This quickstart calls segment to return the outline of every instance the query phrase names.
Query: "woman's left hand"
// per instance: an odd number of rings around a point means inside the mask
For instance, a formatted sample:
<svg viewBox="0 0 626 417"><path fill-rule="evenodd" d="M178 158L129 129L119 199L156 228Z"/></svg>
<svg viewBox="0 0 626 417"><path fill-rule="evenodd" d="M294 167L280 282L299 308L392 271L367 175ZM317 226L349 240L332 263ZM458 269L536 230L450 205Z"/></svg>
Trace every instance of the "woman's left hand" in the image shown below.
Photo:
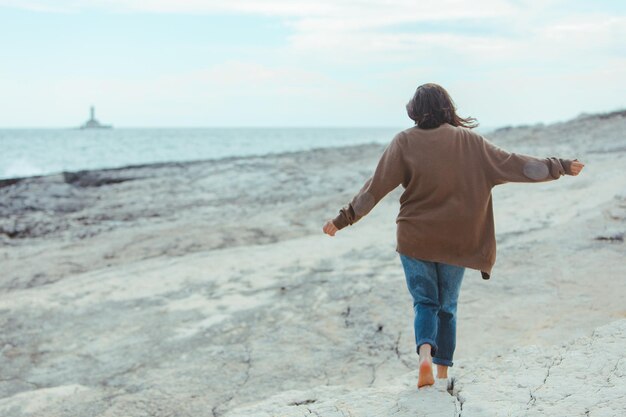
<svg viewBox="0 0 626 417"><path fill-rule="evenodd" d="M331 220L328 220L323 227L323 231L330 236L334 236L335 234L338 230Z"/></svg>

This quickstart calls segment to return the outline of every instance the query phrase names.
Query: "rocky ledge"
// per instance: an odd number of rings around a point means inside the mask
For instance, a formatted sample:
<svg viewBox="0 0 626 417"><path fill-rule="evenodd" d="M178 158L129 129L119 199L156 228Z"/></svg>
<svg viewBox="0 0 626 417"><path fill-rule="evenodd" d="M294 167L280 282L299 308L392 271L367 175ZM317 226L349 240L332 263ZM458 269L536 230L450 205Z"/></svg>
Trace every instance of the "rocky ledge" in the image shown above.
<svg viewBox="0 0 626 417"><path fill-rule="evenodd" d="M624 416L626 412L626 318L595 329L590 336L577 338L561 345L548 348L531 345L510 350L507 354L488 360L484 358L474 361L470 359L458 362L460 371L447 380L437 380L436 384L418 390L415 386L417 379L417 371L408 373L385 387L352 390L341 386L322 386L308 390L290 390L253 405L238 408L226 414L225 417L304 417L312 416L327 417L364 417L385 416L404 417L435 416L490 416Z"/></svg>

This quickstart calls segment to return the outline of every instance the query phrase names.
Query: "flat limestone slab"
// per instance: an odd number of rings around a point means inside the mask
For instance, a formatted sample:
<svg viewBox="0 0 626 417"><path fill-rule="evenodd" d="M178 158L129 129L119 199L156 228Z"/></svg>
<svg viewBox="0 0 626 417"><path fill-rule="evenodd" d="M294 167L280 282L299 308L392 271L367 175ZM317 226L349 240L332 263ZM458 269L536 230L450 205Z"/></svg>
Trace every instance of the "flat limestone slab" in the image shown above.
<svg viewBox="0 0 626 417"><path fill-rule="evenodd" d="M552 348L529 346L514 350L507 355L486 363L478 363L473 367L467 367L454 378L453 394L462 402L462 415L475 417L486 416L570 416L615 417L626 416L626 319L622 319L597 328L590 337L581 337Z"/></svg>
<svg viewBox="0 0 626 417"><path fill-rule="evenodd" d="M626 320L622 319L596 329L591 336L578 338L564 344L550 348L531 346L513 350L491 361L483 357L472 364L465 364L448 380L437 380L436 385L418 390L415 386L418 372L407 373L388 386L353 390L339 386L322 386L309 390L284 392L261 402L233 410L224 417L284 417L317 416L323 417L428 416L591 416L618 417L626 414Z"/></svg>
<svg viewBox="0 0 626 417"><path fill-rule="evenodd" d="M272 397L264 402L245 408L240 408L227 413L224 417L301 417L309 416L332 417L343 417L348 416L357 417L374 416L413 417L428 416L433 417L458 415L460 404L457 398L447 392L448 380L438 380L435 385L418 390L415 385L417 378L416 371L405 375L394 384L385 387L369 388L354 390L340 386L322 386L309 390L291 390Z"/></svg>

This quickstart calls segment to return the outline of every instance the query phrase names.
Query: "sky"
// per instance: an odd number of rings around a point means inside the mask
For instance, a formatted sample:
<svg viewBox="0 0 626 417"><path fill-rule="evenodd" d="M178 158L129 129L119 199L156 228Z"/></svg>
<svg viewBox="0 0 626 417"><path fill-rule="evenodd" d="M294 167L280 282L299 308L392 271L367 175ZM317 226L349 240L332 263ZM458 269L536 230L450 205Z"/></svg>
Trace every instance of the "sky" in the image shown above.
<svg viewBox="0 0 626 417"><path fill-rule="evenodd" d="M483 0L467 1L432 0L125 0L0 0L0 127L74 127L87 120L89 105L95 105L98 120L118 127L307 126L412 126L404 107L420 83L435 82L449 90L461 116L474 116L485 127L566 121L583 113L611 111L626 108L626 1Z"/></svg>

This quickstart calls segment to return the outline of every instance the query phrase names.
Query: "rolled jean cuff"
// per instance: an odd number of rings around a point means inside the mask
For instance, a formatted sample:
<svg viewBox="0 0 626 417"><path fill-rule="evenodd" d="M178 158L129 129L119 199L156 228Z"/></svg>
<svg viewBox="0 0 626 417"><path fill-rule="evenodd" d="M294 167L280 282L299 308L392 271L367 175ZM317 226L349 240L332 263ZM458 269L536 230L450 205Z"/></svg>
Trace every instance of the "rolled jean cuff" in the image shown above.
<svg viewBox="0 0 626 417"><path fill-rule="evenodd" d="M437 346L436 342L432 339L426 338L422 338L424 339L420 339L417 343L416 351L419 355L419 350L421 346L421 345L426 343L430 345L431 345L431 356L435 355L437 351Z"/></svg>
<svg viewBox="0 0 626 417"><path fill-rule="evenodd" d="M432 360L434 364L446 366L451 367L453 366L453 362L450 360L435 357L434 356Z"/></svg>

